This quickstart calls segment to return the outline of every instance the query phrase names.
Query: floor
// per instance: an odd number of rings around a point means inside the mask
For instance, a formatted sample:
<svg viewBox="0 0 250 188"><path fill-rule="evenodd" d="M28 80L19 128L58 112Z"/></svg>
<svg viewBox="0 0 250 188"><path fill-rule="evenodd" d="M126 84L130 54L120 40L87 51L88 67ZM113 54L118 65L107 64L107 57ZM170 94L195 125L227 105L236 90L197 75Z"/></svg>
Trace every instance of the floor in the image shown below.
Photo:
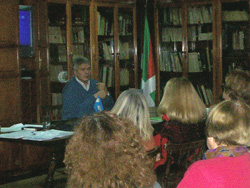
<svg viewBox="0 0 250 188"><path fill-rule="evenodd" d="M0 185L0 188L43 188L43 185L45 180L47 176L48 175L42 175L40 176L39 176L22 180L16 182L12 182L4 185ZM64 172L65 169L63 168L59 169L57 169L54 175L54 188L66 188L66 184L67 176Z"/></svg>

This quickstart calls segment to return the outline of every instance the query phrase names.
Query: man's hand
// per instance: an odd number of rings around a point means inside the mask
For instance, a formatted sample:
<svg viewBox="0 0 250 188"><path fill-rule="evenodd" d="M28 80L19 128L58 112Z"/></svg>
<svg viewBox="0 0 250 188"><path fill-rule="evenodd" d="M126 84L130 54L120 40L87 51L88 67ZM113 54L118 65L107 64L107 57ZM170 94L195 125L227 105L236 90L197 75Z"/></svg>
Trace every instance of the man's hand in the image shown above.
<svg viewBox="0 0 250 188"><path fill-rule="evenodd" d="M105 84L103 83L97 83L96 85L98 90L100 91L104 90L103 91L107 92L107 89Z"/></svg>
<svg viewBox="0 0 250 188"><path fill-rule="evenodd" d="M103 90L99 91L93 95L95 96L93 97L97 98L98 96L99 95L101 99L107 98L106 97L108 92Z"/></svg>

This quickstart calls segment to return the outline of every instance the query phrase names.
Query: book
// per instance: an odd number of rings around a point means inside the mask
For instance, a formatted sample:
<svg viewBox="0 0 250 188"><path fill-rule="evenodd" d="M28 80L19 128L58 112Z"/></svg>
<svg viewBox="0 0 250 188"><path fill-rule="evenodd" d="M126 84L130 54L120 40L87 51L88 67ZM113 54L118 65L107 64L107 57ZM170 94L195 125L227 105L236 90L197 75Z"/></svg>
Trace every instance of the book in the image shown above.
<svg viewBox="0 0 250 188"><path fill-rule="evenodd" d="M106 84L107 80L107 76L108 66L103 66L103 69L102 74L103 72L102 77L102 82Z"/></svg>
<svg viewBox="0 0 250 188"><path fill-rule="evenodd" d="M113 84L113 67L111 66L109 67L108 68L108 74L107 83L107 87L111 87Z"/></svg>
<svg viewBox="0 0 250 188"><path fill-rule="evenodd" d="M199 86L201 87L202 93L204 97L205 101L206 106L207 105L211 104L209 103L209 99L208 99L204 85Z"/></svg>
<svg viewBox="0 0 250 188"><path fill-rule="evenodd" d="M120 71L120 85L123 86L129 85L129 72L127 68L121 68Z"/></svg>

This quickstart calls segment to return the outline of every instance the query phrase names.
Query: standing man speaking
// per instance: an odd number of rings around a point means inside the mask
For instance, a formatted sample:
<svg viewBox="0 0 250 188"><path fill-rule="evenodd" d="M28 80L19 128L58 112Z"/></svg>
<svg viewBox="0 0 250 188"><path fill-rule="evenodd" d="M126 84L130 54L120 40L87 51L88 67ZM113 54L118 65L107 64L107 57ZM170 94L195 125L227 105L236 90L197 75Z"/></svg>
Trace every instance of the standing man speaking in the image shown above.
<svg viewBox="0 0 250 188"><path fill-rule="evenodd" d="M63 89L63 104L62 119L66 120L73 118L80 118L83 116L91 115L95 112L94 105L98 96L101 98L104 110L111 110L114 104L114 99L110 96L104 83L100 83L94 79L90 79L91 70L91 66L90 62L87 58L83 57L77 57L73 62L74 76L66 85Z"/></svg>

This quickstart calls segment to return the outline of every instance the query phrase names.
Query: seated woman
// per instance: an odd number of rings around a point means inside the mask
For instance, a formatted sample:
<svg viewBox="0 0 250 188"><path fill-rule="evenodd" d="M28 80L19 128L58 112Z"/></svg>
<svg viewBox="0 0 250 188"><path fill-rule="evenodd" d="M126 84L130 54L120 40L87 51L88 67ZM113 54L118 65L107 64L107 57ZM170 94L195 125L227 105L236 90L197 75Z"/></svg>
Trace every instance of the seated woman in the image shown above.
<svg viewBox="0 0 250 188"><path fill-rule="evenodd" d="M156 146L155 141L153 136L153 132L154 130L150 122L149 111L147 103L145 98L143 94L136 89L130 89L121 93L111 111L111 112L116 114L122 117L127 118L133 122L134 124L138 129L142 138L142 141L145 147L145 150L148 151L152 150Z"/></svg>
<svg viewBox="0 0 250 188"><path fill-rule="evenodd" d="M138 131L131 121L122 118L108 112L101 112L84 118L73 136L69 141L66 147L65 157L64 161L69 174L67 185L67 187L73 188L86 187L98 188L115 187L133 188L144 187L153 187L155 180L155 176L152 170L151 159L148 159L144 147L141 143L141 137L138 133Z"/></svg>
<svg viewBox="0 0 250 188"><path fill-rule="evenodd" d="M215 188L220 187L227 188L229 187L246 188L250 187L250 156L248 148L250 140L250 108L244 102L229 100L215 105L209 114L207 121L207 125L206 129L207 135L207 145L209 149L204 155L205 160L198 161L192 164L186 172L184 177L178 186L178 188Z"/></svg>
<svg viewBox="0 0 250 188"><path fill-rule="evenodd" d="M228 73L225 79L224 90L223 95L223 99L227 100L231 99L235 100L239 100L239 99L245 102L249 105L250 105L250 76L249 72L244 71L239 69L236 69L229 73Z"/></svg>
<svg viewBox="0 0 250 188"><path fill-rule="evenodd" d="M177 144L189 142L198 140L205 139L204 129L205 127L205 120L207 115L206 108L192 84L187 78L181 77L176 77L178 78L173 78L168 81L164 89L164 93L160 103L158 107L158 111L162 116L163 122L154 126L155 130L155 136L156 144L160 146L162 150L161 153L161 158L156 161L154 167L159 179L165 171L167 154L163 147L166 142L170 143Z"/></svg>

